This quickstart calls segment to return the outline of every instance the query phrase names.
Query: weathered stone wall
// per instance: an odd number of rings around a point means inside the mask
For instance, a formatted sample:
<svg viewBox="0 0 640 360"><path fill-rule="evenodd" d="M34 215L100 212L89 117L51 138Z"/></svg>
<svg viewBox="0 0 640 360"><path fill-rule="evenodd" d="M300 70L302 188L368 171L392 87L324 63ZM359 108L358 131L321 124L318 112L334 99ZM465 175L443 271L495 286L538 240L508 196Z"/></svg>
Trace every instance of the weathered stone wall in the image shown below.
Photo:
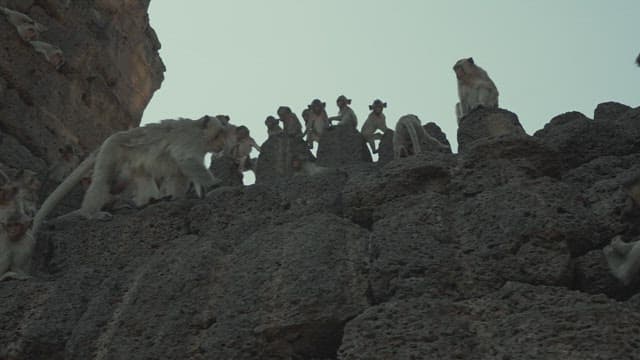
<svg viewBox="0 0 640 360"><path fill-rule="evenodd" d="M625 184L640 173L640 148L632 144L640 110L609 105L601 108L595 121L575 113L555 118L533 137L522 133L481 136L467 144L464 154L428 152L380 165L362 162L312 176L268 176L254 186L219 187L203 200L164 201L139 210L120 210L111 222L66 220L49 224L38 237L33 280L0 282L0 359L457 359L633 359L640 344L640 285L624 286L610 275L601 249L617 234L630 241L640 239L640 207L624 189ZM266 161L274 166L289 158L286 154ZM280 140L269 140L274 149L286 149Z"/></svg>

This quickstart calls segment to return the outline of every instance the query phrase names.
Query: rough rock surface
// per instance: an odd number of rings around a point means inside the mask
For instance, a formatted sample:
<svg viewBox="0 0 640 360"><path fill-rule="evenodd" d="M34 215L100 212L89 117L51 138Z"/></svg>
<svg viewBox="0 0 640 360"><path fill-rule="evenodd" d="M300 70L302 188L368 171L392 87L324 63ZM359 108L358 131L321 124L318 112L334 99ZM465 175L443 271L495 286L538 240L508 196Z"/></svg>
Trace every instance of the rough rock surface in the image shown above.
<svg viewBox="0 0 640 360"><path fill-rule="evenodd" d="M263 146L258 168L261 180L252 186L226 186L215 189L206 198L163 201L138 210L119 210L111 221L67 220L51 221L38 236L31 280L0 282L0 359L586 359L635 359L640 342L640 282L625 287L610 275L601 249L617 234L628 240L640 239L640 207L624 188L640 171L640 151L625 137L604 139L593 132L593 125L606 134L633 128L640 110L603 111L606 121L593 121L575 114L555 119L534 137L519 133L481 137L468 143L463 154L428 152L384 164L358 162L312 176L288 176L293 156L312 158L303 140L272 136Z"/></svg>
<svg viewBox="0 0 640 360"><path fill-rule="evenodd" d="M364 138L360 132L353 127L336 125L331 127L324 133L319 142L317 156L319 165L324 166L336 167L364 162L371 162L372 158L369 148Z"/></svg>
<svg viewBox="0 0 640 360"><path fill-rule="evenodd" d="M259 155L255 172L256 178L256 183L264 182L276 178L288 177L294 175L295 171L292 165L294 160L307 161L315 161L315 158L309 149L305 141L300 138L283 134L271 136L261 145L262 152Z"/></svg>
<svg viewBox="0 0 640 360"><path fill-rule="evenodd" d="M507 110L503 109L477 108L462 118L459 123L457 132L458 148L458 153L464 153L474 141L482 139L507 135L514 136L526 134L519 121L517 115Z"/></svg>
<svg viewBox="0 0 640 360"><path fill-rule="evenodd" d="M223 156L218 158L212 158L211 163L209 169L216 178L223 181L219 184L222 186L237 186L243 184L243 176L238 170L238 166L232 158L228 156Z"/></svg>
<svg viewBox="0 0 640 360"><path fill-rule="evenodd" d="M6 165L18 168L24 165L20 162L33 157L42 159L49 165L57 160L58 149L66 145L72 145L80 152L91 151L113 132L137 126L140 122L143 111L163 79L164 66L158 54L160 44L148 20L147 9L150 0L130 1L118 0L112 1L0 0L0 5L24 13L47 28L40 36L40 40L62 48L66 62L58 71L26 42L21 39L15 29L4 16L0 15L0 85L0 128L3 140L3 153L9 151L4 148L5 139L9 137L29 151L29 155L20 156L21 160L2 158Z"/></svg>

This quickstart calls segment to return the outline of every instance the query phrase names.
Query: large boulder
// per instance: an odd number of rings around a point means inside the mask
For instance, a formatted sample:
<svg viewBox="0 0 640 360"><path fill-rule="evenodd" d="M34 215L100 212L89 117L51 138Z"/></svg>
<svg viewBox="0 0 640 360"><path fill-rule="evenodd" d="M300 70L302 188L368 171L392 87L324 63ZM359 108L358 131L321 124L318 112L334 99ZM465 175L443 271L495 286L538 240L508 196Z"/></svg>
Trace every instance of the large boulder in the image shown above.
<svg viewBox="0 0 640 360"><path fill-rule="evenodd" d="M260 183L279 178L292 176L297 172L293 165L294 161L307 161L314 162L315 158L309 149L305 141L298 137L281 134L270 136L261 146L261 150L255 171L256 179L256 183Z"/></svg>
<svg viewBox="0 0 640 360"><path fill-rule="evenodd" d="M163 79L164 66L158 54L160 44L148 21L147 10L150 1L98 1L92 2L60 1L30 1L0 0L0 5L22 12L47 28L39 38L62 49L67 63L58 70L28 43L22 40L13 26L0 14L0 85L0 125L5 133L14 137L34 156L44 160L50 165L58 159L58 149L70 144L85 152L94 149L111 133L137 126L140 122L143 111ZM13 167L22 167L20 162L6 164Z"/></svg>
<svg viewBox="0 0 640 360"><path fill-rule="evenodd" d="M477 108L462 118L458 125L457 137L458 143L458 153L464 153L474 141L493 137L506 136L525 136L526 134L518 119L517 115L505 109Z"/></svg>
<svg viewBox="0 0 640 360"><path fill-rule="evenodd" d="M372 161L370 150L362 134L352 127L337 125L330 128L324 133L319 142L317 154L318 164L322 166L333 167L338 167L351 164Z"/></svg>
<svg viewBox="0 0 640 360"><path fill-rule="evenodd" d="M211 163L209 169L216 178L222 180L219 186L239 186L243 185L243 175L238 170L238 166L232 158L228 156L223 156L216 158L212 158Z"/></svg>
<svg viewBox="0 0 640 360"><path fill-rule="evenodd" d="M555 117L542 129L535 132L534 136L540 139L547 145L561 154L566 167L570 169L579 166L600 156L611 155L621 156L640 151L640 109L633 109L613 118L609 114L608 121L594 121L578 112L569 112ZM604 113L598 116L605 117Z"/></svg>

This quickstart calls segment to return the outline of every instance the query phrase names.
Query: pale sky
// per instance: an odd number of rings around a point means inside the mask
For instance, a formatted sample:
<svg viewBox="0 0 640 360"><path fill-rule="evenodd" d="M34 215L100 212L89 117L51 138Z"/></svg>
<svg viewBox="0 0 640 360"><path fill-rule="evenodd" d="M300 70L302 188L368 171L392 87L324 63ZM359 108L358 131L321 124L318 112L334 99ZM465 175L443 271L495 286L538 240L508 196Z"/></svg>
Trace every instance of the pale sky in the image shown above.
<svg viewBox="0 0 640 360"><path fill-rule="evenodd" d="M472 56L478 65L485 69L498 87L500 106L516 113L528 133L532 134L556 115L576 109L591 118L597 103L614 100L635 107L640 105L640 68L633 63L640 50L638 26L639 0L600 1L590 0L488 0L484 1L372 0L190 0L184 1L152 0L150 7L150 21L162 44L160 54L167 67L166 78L144 113L143 123L178 117L198 118L203 115L229 114L233 123L247 125L259 144L266 139L265 117L274 114L280 105L288 105L299 115L315 97L326 101L329 116L337 114L336 99L341 93L354 100L351 105L358 117L360 127L369 113L368 106L377 97L388 103L386 112L388 126L393 127L400 116L414 113L425 123L433 121L441 127L452 144L456 143L456 123L454 106L458 99L453 64L460 58Z"/></svg>

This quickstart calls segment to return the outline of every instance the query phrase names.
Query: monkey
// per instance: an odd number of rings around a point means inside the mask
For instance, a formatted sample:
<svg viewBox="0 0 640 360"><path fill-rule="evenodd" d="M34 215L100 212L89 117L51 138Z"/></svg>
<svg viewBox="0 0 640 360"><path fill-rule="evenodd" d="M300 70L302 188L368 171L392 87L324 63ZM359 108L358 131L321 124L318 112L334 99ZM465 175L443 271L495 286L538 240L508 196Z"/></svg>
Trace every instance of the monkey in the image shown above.
<svg viewBox="0 0 640 360"><path fill-rule="evenodd" d="M325 110L326 106L326 102L322 102L318 99L314 99L308 106L306 111L308 115L305 119L306 123L306 135L308 147L313 149L313 141L318 142L324 133L330 126L327 114Z"/></svg>
<svg viewBox="0 0 640 360"><path fill-rule="evenodd" d="M48 178L56 182L60 182L76 168L80 162L80 158L72 145L67 144L63 147L58 149L60 157L49 169Z"/></svg>
<svg viewBox="0 0 640 360"><path fill-rule="evenodd" d="M339 111L338 115L328 118L329 122L338 121L338 125L343 126L350 126L356 129L357 125L357 117L354 112L349 106L352 100L348 99L344 95L340 95L336 101Z"/></svg>
<svg viewBox="0 0 640 360"><path fill-rule="evenodd" d="M300 122L296 115L291 110L288 106L280 106L277 111L277 113L283 123L284 134L291 136L298 137L302 137L302 127Z"/></svg>
<svg viewBox="0 0 640 360"><path fill-rule="evenodd" d="M238 165L238 169L241 174L246 170L246 163L249 159L249 155L253 147L260 153L261 149L250 135L249 129L245 126L239 126L235 129L236 135L236 142L230 152L231 156Z"/></svg>
<svg viewBox="0 0 640 360"><path fill-rule="evenodd" d="M65 63L65 59L62 50L56 46L50 44L42 41L30 41L30 43L34 48L38 52L42 54L49 63L53 65L56 70L59 70Z"/></svg>
<svg viewBox="0 0 640 360"><path fill-rule="evenodd" d="M625 285L629 285L638 275L640 271L640 241L628 242L624 242L619 235L612 239L611 243L604 248L603 251L609 267L612 274Z"/></svg>
<svg viewBox="0 0 640 360"><path fill-rule="evenodd" d="M7 19L16 29L19 35L23 40L28 42L36 40L39 38L39 34L47 30L47 28L40 24L36 22L28 16L22 13L6 8L0 8L0 12L4 13Z"/></svg>
<svg viewBox="0 0 640 360"><path fill-rule="evenodd" d="M19 171L16 181L10 181L6 174L0 172L7 182L0 189L0 281L11 279L22 280L28 279L31 258L35 245L35 237L31 227L37 204L37 191L41 184L35 177L35 173L27 170Z"/></svg>
<svg viewBox="0 0 640 360"><path fill-rule="evenodd" d="M265 120L265 124L267 128L268 137L274 136L277 135L282 134L283 131L279 124L278 120L274 117L272 116L268 116Z"/></svg>
<svg viewBox="0 0 640 360"><path fill-rule="evenodd" d="M378 150L375 145L375 140L382 140L382 134L375 132L378 130L382 131L383 133L389 130L386 124L386 118L382 109L387 107L387 103L383 103L381 100L377 99L368 107L372 111L364 123L361 130L362 135L368 143L371 149L373 154L377 154Z"/></svg>
<svg viewBox="0 0 640 360"><path fill-rule="evenodd" d="M133 191L140 194L136 200L140 203L150 196L160 196L164 194L176 197L192 182L197 196L202 197L206 189L220 183L204 165L204 155L209 152L220 152L224 148L227 126L217 118L206 115L197 120L186 119L168 120L115 133L108 137L97 150L91 153L44 201L34 220L34 232L56 205L85 175L89 170L93 169L92 181L84 196L81 208L63 216L79 215L88 219L110 220L113 216L108 212L100 210L113 199L112 191L114 187L127 189L127 186L133 186Z"/></svg>
<svg viewBox="0 0 640 360"><path fill-rule="evenodd" d="M458 60L453 67L457 78L459 101L456 105L456 115L459 123L463 117L478 107L498 108L498 99L499 93L494 83L489 77L485 70L476 65L472 57Z"/></svg>
<svg viewBox="0 0 640 360"><path fill-rule="evenodd" d="M447 149L449 148L427 133L422 126L419 118L414 115L410 114L401 117L396 124L393 140L394 159L415 155L422 152L422 146L428 143L435 146L436 148Z"/></svg>

